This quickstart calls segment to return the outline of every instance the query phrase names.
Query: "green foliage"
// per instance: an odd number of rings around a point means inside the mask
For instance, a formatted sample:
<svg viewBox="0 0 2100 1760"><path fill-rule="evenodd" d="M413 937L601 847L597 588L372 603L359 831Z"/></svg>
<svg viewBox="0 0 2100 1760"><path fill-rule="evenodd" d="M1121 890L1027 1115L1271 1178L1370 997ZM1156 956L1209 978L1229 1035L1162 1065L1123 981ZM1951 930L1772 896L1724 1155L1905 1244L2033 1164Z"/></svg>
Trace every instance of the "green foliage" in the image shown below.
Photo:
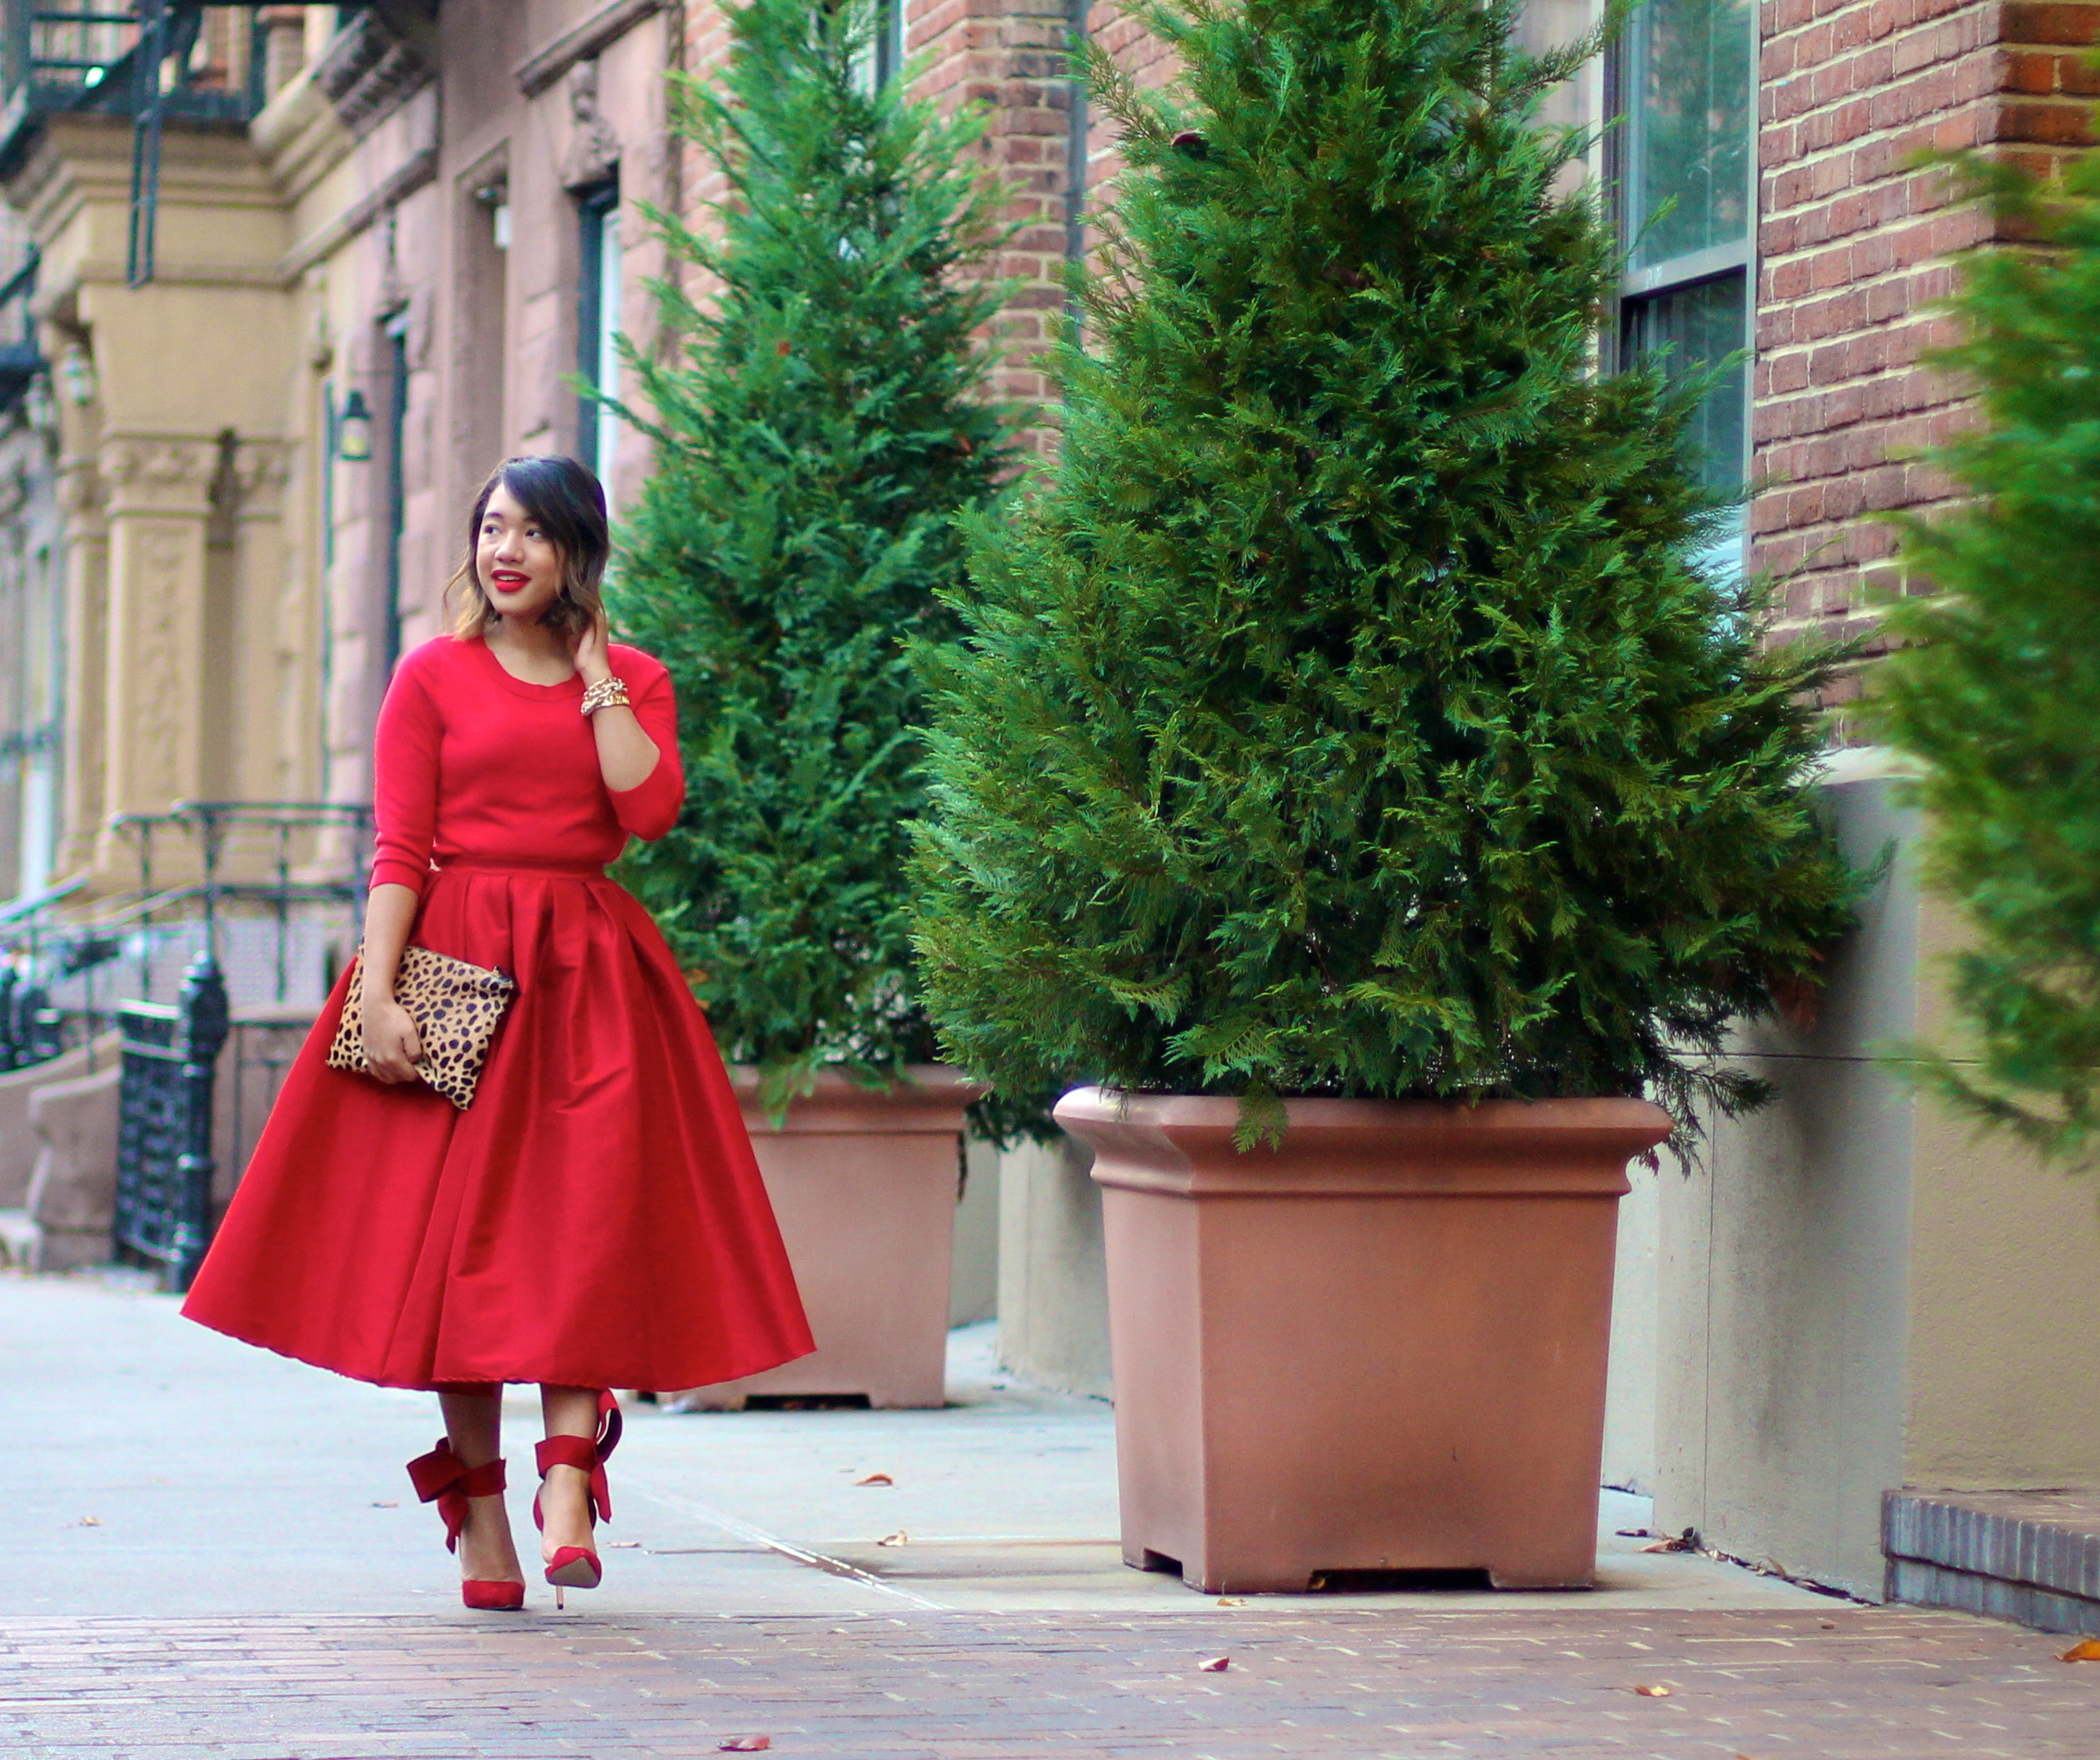
<svg viewBox="0 0 2100 1760"><path fill-rule="evenodd" d="M903 649L907 637L940 648L955 626L938 596L960 577L956 509L991 503L1010 462L1000 416L980 397L990 361L972 336L998 309L1001 289L977 273L995 242L995 191L973 167L982 116L968 108L948 120L866 77L874 9L862 0L818 10L803 0L759 0L730 12L735 46L719 91L686 78L676 84L676 125L725 174L708 239L655 210L648 214L706 302L668 281L653 286L674 358L622 350L657 448L656 471L627 518L611 601L622 632L669 665L680 696L687 805L672 835L629 857L625 871L690 970L726 1055L762 1067L767 1103L782 1108L822 1065L876 1083L935 1049L911 977L904 874L907 823L922 808L923 695Z"/></svg>
<svg viewBox="0 0 2100 1760"><path fill-rule="evenodd" d="M1905 561L1939 592L1893 607L1887 626L1908 643L1878 668L1875 708L1885 736L1923 761L1927 878L1957 902L1974 942L1952 960L1952 1008L1964 1047L1960 1061L1916 1047L1918 1074L1977 1119L2012 1131L2049 1158L2078 1168L2100 1159L2100 163L2082 161L2052 193L2014 170L1973 159L1956 161L1970 195L1994 205L2010 231L2036 248L1983 252L1967 258L1954 311L1964 338L1938 359L1978 387L1983 423L1933 455L1968 497L1947 518L1904 520Z"/></svg>
<svg viewBox="0 0 2100 1760"><path fill-rule="evenodd" d="M933 811L920 827L918 939L929 1001L952 1056L1016 1094L1070 1080L1243 1096L1243 1138L1276 1128L1277 1096L1657 1094L1688 1129L1702 1095L1731 1109L1758 1098L1756 1084L1704 1061L1727 1021L1814 985L1820 952L1848 920L1851 884L1804 787L1820 739L1803 695L1827 674L1829 651L1758 651L1757 594L1703 578L1688 560L1727 513L1681 466L1678 443L1701 386L1591 373L1591 346L1616 257L1589 198L1555 194L1579 140L1536 125L1536 100L1597 47L1527 58L1508 44L1515 0L1204 0L1140 9L1185 66L1183 97L1138 93L1097 58L1093 81L1127 135L1117 272L1088 289L1092 351L1064 355L1068 412L1057 479L1016 520L973 519L966 643L924 658L937 695Z"/></svg>

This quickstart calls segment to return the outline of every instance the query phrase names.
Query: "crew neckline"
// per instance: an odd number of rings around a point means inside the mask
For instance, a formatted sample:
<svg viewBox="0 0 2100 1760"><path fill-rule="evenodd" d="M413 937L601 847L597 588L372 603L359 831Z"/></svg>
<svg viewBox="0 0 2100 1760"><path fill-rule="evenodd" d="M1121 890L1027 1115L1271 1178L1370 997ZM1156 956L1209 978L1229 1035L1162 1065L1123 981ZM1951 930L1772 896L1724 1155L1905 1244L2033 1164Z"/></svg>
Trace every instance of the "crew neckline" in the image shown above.
<svg viewBox="0 0 2100 1760"><path fill-rule="evenodd" d="M510 671L489 646L484 637L479 634L472 638L472 645L483 655L486 663L501 682L518 695L536 701L581 695L583 686L580 671L573 670L568 678L557 684L544 685L520 678Z"/></svg>

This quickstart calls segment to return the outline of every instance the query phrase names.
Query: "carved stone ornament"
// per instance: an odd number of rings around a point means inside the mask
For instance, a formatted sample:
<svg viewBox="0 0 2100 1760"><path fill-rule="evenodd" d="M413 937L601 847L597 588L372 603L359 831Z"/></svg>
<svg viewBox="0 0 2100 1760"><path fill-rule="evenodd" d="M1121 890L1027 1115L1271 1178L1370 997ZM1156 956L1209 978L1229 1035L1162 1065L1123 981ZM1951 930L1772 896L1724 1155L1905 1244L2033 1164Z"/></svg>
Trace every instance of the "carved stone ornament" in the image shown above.
<svg viewBox="0 0 2100 1760"><path fill-rule="evenodd" d="M275 504L289 479L291 456L287 443L278 439L241 439L233 461L233 483L243 514L271 514L278 510Z"/></svg>
<svg viewBox="0 0 2100 1760"><path fill-rule="evenodd" d="M134 618L130 664L117 686L130 699L125 769L130 773L123 806L132 810L165 810L165 805L188 791L176 758L183 742L186 683L178 623L192 584L188 567L192 541L186 527L153 523L140 531L135 555L135 576L121 587L125 608Z"/></svg>
<svg viewBox="0 0 2100 1760"><path fill-rule="evenodd" d="M594 60L577 62L566 77L571 127L571 143L562 159L560 173L563 187L573 189L601 183L611 176L621 155L620 137L604 117L598 107L598 64Z"/></svg>
<svg viewBox="0 0 2100 1760"><path fill-rule="evenodd" d="M420 43L410 40L373 7L354 13L325 49L315 70L315 81L352 136L360 139L436 76Z"/></svg>
<svg viewBox="0 0 2100 1760"><path fill-rule="evenodd" d="M57 473L57 498L60 509L71 521L81 522L104 513L106 488L92 457L74 454L61 459Z"/></svg>
<svg viewBox="0 0 2100 1760"><path fill-rule="evenodd" d="M205 513L208 509L212 484L219 468L220 448L214 439L120 438L104 442L98 461L100 475L107 485L112 512L139 508Z"/></svg>

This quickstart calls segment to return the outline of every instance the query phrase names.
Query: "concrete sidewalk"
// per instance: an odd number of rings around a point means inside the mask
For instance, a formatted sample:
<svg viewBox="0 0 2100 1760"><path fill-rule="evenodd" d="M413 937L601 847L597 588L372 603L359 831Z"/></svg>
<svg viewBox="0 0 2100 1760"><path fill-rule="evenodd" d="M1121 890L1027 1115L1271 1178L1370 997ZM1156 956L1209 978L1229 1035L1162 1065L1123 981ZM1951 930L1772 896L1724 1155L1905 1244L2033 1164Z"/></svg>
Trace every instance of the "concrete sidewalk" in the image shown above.
<svg viewBox="0 0 2100 1760"><path fill-rule="evenodd" d="M436 1516L415 1502L401 1466L431 1445L439 1426L430 1396L370 1387L232 1342L180 1319L174 1299L106 1278L35 1279L0 1276L1 1495L15 1512L18 1570L0 1574L0 1615L406 1612L457 1599ZM1017 1386L996 1370L990 1326L954 1334L946 1410L681 1414L635 1405L615 1467L606 1587L589 1599L604 1613L811 1613L920 1611L1197 1613L1211 1603L1173 1578L1126 1568L1118 1546L1113 1414L1105 1403ZM1695 1555L1648 1554L1616 1530L1648 1525L1644 1501L1607 1493L1598 1591L1511 1596L1485 1591L1260 1599L1263 1606L1378 1608L1821 1608L1825 1598ZM536 1396L514 1388L506 1403L514 1522L529 1556L532 1443L540 1433ZM857 1484L880 1472L892 1485Z"/></svg>
<svg viewBox="0 0 2100 1760"><path fill-rule="evenodd" d="M1641 1540L1608 1533L1599 1590L1589 1595L1433 1594L1251 1598L1234 1606L1123 1567L1116 1546L1112 1414L1105 1405L1008 1384L983 1330L957 1335L947 1410L683 1415L638 1408L614 1468L607 1585L558 1616L536 1578L523 1616L464 1612L435 1515L414 1503L400 1467L438 1433L432 1400L370 1389L227 1342L179 1320L171 1300L104 1280L0 1278L0 1493L15 1518L0 1588L0 1755L9 1760L690 1760L762 1733L774 1753L827 1760L1116 1760L1143 1754L1217 1760L1308 1753L1397 1760L2100 1760L2100 1667L2059 1663L2062 1640L1957 1615L1857 1607L1696 1556L1640 1554ZM514 1513L529 1556L526 1473L537 1416L528 1396L516 1405ZM1646 1526L1639 1500L1611 1497L1606 1528Z"/></svg>

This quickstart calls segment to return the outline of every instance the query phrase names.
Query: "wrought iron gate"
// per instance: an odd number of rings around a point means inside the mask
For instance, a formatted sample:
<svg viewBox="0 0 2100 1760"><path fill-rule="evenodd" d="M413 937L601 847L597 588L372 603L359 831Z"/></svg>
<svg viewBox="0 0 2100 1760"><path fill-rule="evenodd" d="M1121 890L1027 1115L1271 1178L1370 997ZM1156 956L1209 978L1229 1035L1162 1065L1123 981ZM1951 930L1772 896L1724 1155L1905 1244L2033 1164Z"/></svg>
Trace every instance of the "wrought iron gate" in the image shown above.
<svg viewBox="0 0 2100 1760"><path fill-rule="evenodd" d="M126 1003L117 1011L122 1040L117 1189L113 1237L114 1255L120 1262L160 1268L166 1288L186 1291L201 1261L211 1234L213 1096L215 1062L229 1030L228 999L220 969L208 948L192 963L177 1004Z"/></svg>

